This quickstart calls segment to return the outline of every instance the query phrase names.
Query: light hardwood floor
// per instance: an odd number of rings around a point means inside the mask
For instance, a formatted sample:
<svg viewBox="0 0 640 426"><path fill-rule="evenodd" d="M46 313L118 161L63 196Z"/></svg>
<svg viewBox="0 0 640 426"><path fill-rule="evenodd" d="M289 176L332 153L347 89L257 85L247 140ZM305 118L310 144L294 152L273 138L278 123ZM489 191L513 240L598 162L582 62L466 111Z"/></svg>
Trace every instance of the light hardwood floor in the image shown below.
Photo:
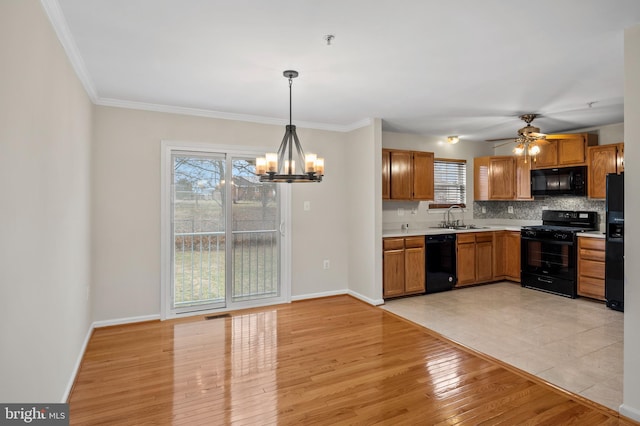
<svg viewBox="0 0 640 426"><path fill-rule="evenodd" d="M270 424L412 424L531 424L630 425L634 423L619 418L616 412L548 385L532 376L455 344L424 328L379 308L367 305L347 295L231 313L230 317L207 320L200 317L161 322L152 322L97 329L91 338L69 402L71 424L91 425L166 424L196 425L237 424L265 425Z"/></svg>

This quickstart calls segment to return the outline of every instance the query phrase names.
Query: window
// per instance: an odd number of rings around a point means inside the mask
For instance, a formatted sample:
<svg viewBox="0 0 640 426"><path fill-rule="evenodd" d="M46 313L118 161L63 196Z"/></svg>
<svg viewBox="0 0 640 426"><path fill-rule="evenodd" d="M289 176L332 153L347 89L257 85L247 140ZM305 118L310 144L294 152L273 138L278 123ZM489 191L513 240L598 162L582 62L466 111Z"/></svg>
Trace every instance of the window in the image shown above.
<svg viewBox="0 0 640 426"><path fill-rule="evenodd" d="M435 194L434 203L430 204L428 208L447 208L453 205L459 205L466 208L466 160L448 159L434 159L434 188Z"/></svg>

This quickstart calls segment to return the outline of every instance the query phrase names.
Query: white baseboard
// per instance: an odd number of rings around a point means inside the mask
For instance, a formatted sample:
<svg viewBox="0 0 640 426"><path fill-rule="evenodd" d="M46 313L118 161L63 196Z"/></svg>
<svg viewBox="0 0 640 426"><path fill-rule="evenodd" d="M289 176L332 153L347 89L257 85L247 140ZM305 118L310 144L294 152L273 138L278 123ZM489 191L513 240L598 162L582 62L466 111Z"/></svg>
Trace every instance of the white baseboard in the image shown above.
<svg viewBox="0 0 640 426"><path fill-rule="evenodd" d="M384 300L382 299L372 299L358 293L351 290L348 290L348 294L356 298L374 306L378 306L384 304Z"/></svg>
<svg viewBox="0 0 640 426"><path fill-rule="evenodd" d="M347 294L365 302L371 305L376 306L384 304L384 299L373 299L369 298L351 290L344 289L342 290L338 290L325 292L305 294L303 295L292 296L291 300L295 301L311 299L325 297Z"/></svg>
<svg viewBox="0 0 640 426"><path fill-rule="evenodd" d="M139 322L158 320L160 320L160 314L155 314L151 315L131 317L117 319L97 321L93 323L93 328L98 328L117 325L121 325Z"/></svg>
<svg viewBox="0 0 640 426"><path fill-rule="evenodd" d="M305 295L292 296L291 299L293 301L305 300L332 296L349 294L347 290L335 290L337 291L332 291L316 293L304 294Z"/></svg>
<svg viewBox="0 0 640 426"><path fill-rule="evenodd" d="M93 332L94 324L92 323L88 329L84 340L75 364L73 369L68 383L61 400L61 403L65 403L67 402L74 384L82 362L85 352Z"/></svg>
<svg viewBox="0 0 640 426"><path fill-rule="evenodd" d="M640 421L640 410L636 408L628 406L629 405L622 404L619 408L619 413L624 416L631 419L636 421Z"/></svg>

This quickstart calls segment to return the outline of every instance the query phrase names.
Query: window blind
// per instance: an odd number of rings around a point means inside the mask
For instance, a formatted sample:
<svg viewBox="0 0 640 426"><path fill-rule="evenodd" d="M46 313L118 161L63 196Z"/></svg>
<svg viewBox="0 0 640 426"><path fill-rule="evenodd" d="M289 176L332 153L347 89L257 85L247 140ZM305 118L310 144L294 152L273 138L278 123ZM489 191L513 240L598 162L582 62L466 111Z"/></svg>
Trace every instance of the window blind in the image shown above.
<svg viewBox="0 0 640 426"><path fill-rule="evenodd" d="M434 159L434 187L435 197L433 207L447 207L453 204L466 204L466 160Z"/></svg>

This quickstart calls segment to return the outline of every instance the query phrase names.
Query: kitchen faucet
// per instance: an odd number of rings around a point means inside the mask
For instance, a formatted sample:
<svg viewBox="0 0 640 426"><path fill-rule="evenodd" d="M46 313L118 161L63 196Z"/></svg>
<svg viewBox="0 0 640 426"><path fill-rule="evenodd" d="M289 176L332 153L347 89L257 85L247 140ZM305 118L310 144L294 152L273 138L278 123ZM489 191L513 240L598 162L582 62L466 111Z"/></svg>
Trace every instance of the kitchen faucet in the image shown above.
<svg viewBox="0 0 640 426"><path fill-rule="evenodd" d="M461 209L462 213L463 223L461 224L464 224L464 211L460 205L454 204L449 207L446 212L446 221L445 226L450 227L450 226L454 226L454 224L451 220L451 210L455 208Z"/></svg>

